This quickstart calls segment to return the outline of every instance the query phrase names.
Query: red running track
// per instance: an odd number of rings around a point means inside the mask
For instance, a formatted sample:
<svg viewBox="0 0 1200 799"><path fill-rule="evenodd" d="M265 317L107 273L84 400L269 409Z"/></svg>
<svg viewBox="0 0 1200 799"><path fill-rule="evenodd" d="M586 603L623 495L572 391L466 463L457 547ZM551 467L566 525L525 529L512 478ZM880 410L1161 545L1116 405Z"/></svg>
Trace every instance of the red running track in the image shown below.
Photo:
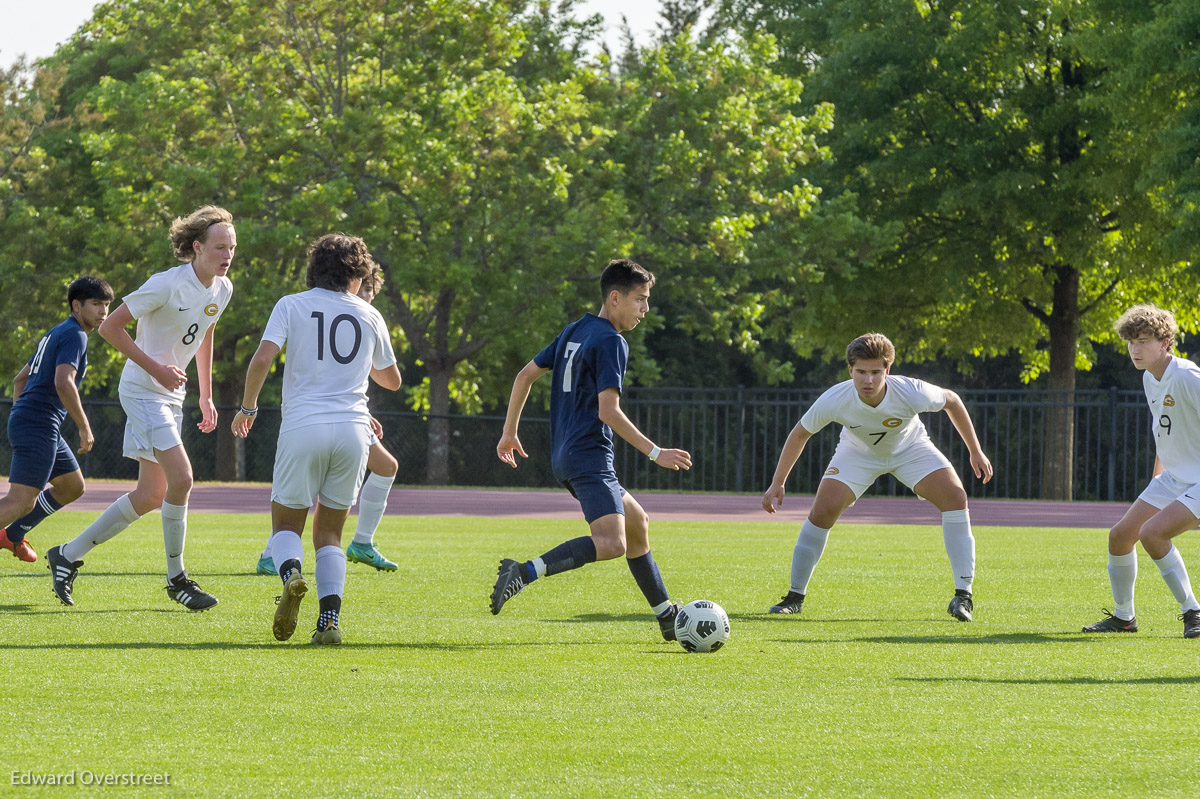
<svg viewBox="0 0 1200 799"><path fill-rule="evenodd" d="M392 490L388 508L389 515L448 516L474 516L582 519L577 502L564 490L511 490L444 488L397 488ZM752 521L800 524L812 503L812 496L787 496L781 511L770 515L762 510L760 494L640 493L635 495L653 520L722 521ZM1018 500L974 499L969 503L973 525L1004 526L1109 528L1120 519L1128 506L1120 503L1092 502L1053 502ZM941 515L930 503L911 497L865 497L848 509L840 521L854 523L893 524L939 524ZM188 508L200 512L270 512L270 487L262 484L201 484L194 485ZM89 481L84 497L69 506L69 510L99 512L135 486L133 482ZM0 491L7 492L7 481L0 480Z"/></svg>

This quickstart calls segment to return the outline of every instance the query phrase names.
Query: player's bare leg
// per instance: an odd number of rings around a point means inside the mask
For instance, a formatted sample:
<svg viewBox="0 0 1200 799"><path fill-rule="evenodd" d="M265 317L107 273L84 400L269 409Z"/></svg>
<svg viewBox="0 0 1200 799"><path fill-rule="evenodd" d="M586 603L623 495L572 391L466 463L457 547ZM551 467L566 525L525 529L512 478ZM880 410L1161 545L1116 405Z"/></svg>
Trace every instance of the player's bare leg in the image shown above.
<svg viewBox="0 0 1200 799"><path fill-rule="evenodd" d="M676 641L674 622L680 606L671 602L659 569L652 556L649 541L649 516L631 494L627 492L623 497L625 554L628 567L658 621L661 634L666 641Z"/></svg>
<svg viewBox="0 0 1200 799"><path fill-rule="evenodd" d="M929 501L941 511L944 544L954 574L955 592L947 608L949 614L960 622L968 622L973 620L973 600L972 593L975 558L975 542L971 529L966 493L958 476L952 469L945 468L936 470L920 480L913 488L915 493Z"/></svg>
<svg viewBox="0 0 1200 799"><path fill-rule="evenodd" d="M1180 604L1180 618L1184 623L1184 638L1200 638L1200 604L1196 600L1182 556L1171 540L1186 531L1194 528L1200 521L1188 507L1181 502L1175 500L1141 525L1139 537L1146 552L1153 558L1172 594Z"/></svg>
<svg viewBox="0 0 1200 799"><path fill-rule="evenodd" d="M383 555L374 542L375 535L385 513L390 492L398 470L398 462L384 447L381 442L377 442L369 448L367 466L370 473L361 488L358 503L358 516L353 540L346 550L346 560L372 566L378 570L395 571L399 565Z"/></svg>
<svg viewBox="0 0 1200 799"><path fill-rule="evenodd" d="M833 478L825 478L820 483L808 515L801 528L793 553L789 590L768 612L773 614L798 615L802 610L808 584L827 543L830 530L844 512L856 499L853 489L845 483Z"/></svg>
<svg viewBox="0 0 1200 799"><path fill-rule="evenodd" d="M1100 621L1083 627L1082 632L1136 632L1138 628L1135 615L1134 598L1138 566L1136 548L1142 526L1160 511L1156 508L1140 499L1134 502L1119 521L1110 529L1108 539L1108 570L1114 603L1114 612L1104 611L1105 616Z"/></svg>

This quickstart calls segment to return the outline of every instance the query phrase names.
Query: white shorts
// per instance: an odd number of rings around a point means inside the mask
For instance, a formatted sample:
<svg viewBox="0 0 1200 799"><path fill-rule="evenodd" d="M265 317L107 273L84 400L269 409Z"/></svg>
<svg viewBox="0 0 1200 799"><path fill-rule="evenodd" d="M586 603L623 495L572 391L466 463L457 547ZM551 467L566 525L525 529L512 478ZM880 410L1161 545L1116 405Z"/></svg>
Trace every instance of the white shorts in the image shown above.
<svg viewBox="0 0 1200 799"><path fill-rule="evenodd" d="M120 403L127 417L124 434L123 455L134 460L143 459L157 463L155 450L166 451L182 445L181 430L183 415L181 402L163 396L147 394L131 396L123 390L120 394Z"/></svg>
<svg viewBox="0 0 1200 799"><path fill-rule="evenodd" d="M1195 517L1200 518L1200 484L1187 484L1164 472L1153 478L1140 495L1138 499L1160 510L1177 501L1184 505Z"/></svg>
<svg viewBox="0 0 1200 799"><path fill-rule="evenodd" d="M348 510L354 503L365 475L371 431L366 423L343 422L326 425L312 425L290 430L279 435L273 474L272 501L292 509L311 508L315 499L325 506L335 510Z"/></svg>
<svg viewBox="0 0 1200 799"><path fill-rule="evenodd" d="M862 452L840 441L822 479L833 479L843 483L852 489L857 500L880 476L890 473L911 489L926 476L940 469L952 467L947 458L929 441L916 443L887 458L878 458Z"/></svg>

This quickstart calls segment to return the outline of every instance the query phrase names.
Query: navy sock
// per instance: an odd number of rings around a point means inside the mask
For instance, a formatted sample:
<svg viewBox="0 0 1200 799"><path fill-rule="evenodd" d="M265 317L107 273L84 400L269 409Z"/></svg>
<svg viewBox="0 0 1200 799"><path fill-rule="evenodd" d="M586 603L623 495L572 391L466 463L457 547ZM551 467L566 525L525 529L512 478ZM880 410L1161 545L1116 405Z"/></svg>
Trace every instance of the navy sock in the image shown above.
<svg viewBox="0 0 1200 799"><path fill-rule="evenodd" d="M342 598L336 594L331 594L320 598L319 603L319 616L317 624L317 630L322 631L331 626L338 626L339 617Z"/></svg>
<svg viewBox="0 0 1200 799"><path fill-rule="evenodd" d="M64 506L53 499L50 489L45 489L38 496L33 509L20 519L9 525L7 529L9 540L15 544L20 542L30 530L50 515Z"/></svg>
<svg viewBox="0 0 1200 799"><path fill-rule="evenodd" d="M636 558L627 558L628 567L643 594L652 608L670 600L660 572L650 552Z"/></svg>
<svg viewBox="0 0 1200 799"><path fill-rule="evenodd" d="M541 556L546 566L545 576L550 576L577 568L596 561L596 549L594 541L588 535L564 542ZM527 563L526 570L532 572L531 565Z"/></svg>
<svg viewBox="0 0 1200 799"><path fill-rule="evenodd" d="M301 562L294 557L278 565L278 573L285 584L293 571L299 572L301 569Z"/></svg>

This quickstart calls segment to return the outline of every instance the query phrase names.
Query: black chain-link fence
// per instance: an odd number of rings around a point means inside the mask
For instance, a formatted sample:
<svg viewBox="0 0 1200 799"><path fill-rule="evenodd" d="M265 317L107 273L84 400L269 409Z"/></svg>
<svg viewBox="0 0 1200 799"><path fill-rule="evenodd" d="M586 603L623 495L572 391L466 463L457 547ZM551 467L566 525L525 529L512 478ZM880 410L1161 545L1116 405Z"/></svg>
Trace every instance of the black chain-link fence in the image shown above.
<svg viewBox="0 0 1200 799"><path fill-rule="evenodd" d="M1141 391L1076 391L1072 403L1064 391L961 391L983 446L997 473L988 486L972 478L966 449L945 413L929 414L924 418L933 439L960 472L971 497L1041 499L1042 461L1054 408L1071 407L1075 422L1073 499L1132 501L1150 478L1154 455L1149 413ZM788 432L821 391L778 389L629 388L621 406L645 434L661 446L687 449L693 456L694 467L686 473L660 468L618 439L616 469L623 484L632 490L717 491L764 491ZM494 454L504 421L500 415L450 416L449 481L453 485L503 487L550 487L556 484L550 470L549 420L528 407L519 432L528 456L516 470L501 463ZM95 448L80 461L87 478L136 479L137 464L121 456L125 415L116 401L85 402L96 438ZM399 462L398 484L422 484L427 480L428 416L413 412L377 412L384 429L383 443ZM280 410L263 406L241 453L245 480L270 482ZM811 440L789 479L790 492L813 493L836 444L837 426L832 425ZM184 439L197 480L213 480L216 474L217 436L198 432L199 409L185 408ZM870 494L902 494L908 490L889 477L877 482ZM6 471L12 454L5 436L0 443L0 470ZM221 408L221 424L229 424L235 408ZM0 414L5 422L12 403L0 400ZM67 421L68 441L74 443L74 425Z"/></svg>

